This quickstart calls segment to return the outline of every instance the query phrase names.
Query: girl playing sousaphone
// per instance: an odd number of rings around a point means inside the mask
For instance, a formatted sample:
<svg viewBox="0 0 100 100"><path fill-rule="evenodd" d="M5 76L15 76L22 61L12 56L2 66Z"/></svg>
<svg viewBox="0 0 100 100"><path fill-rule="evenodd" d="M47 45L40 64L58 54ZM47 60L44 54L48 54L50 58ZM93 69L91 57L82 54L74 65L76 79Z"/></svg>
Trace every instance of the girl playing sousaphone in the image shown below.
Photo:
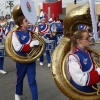
<svg viewBox="0 0 100 100"><path fill-rule="evenodd" d="M91 56L91 52L87 49L90 45L90 38L89 33L85 30L78 30L80 31L76 31L73 36L72 39L73 48L72 49L70 53L69 54L68 60L67 61L67 65L70 76L70 81L72 85L76 88L81 91L86 92L88 93L96 91L92 88L92 86L97 87L96 83L100 82L100 68L97 68L94 62L92 57Z"/></svg>

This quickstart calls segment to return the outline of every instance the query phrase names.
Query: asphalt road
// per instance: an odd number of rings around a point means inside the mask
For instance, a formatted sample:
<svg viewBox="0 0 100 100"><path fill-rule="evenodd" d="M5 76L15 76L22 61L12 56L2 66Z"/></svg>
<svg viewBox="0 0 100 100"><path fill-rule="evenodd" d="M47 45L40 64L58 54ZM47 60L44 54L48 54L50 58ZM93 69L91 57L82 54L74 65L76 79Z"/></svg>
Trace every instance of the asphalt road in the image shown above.
<svg viewBox="0 0 100 100"><path fill-rule="evenodd" d="M37 78L38 92L39 100L67 100L67 97L62 94L55 84L52 78L50 68L47 67L47 62L46 59L44 62L44 66L40 66L39 63L39 61L37 61L37 67L36 72L37 70L37 75L36 80ZM4 75L0 74L0 100L14 100L15 89L16 75L14 63L15 62L8 57L5 57L4 68L5 71L7 71L7 74ZM24 80L24 86L23 90L24 92L22 97L21 95L21 100L32 100L31 98L31 94L29 88L27 79L27 75Z"/></svg>
<svg viewBox="0 0 100 100"><path fill-rule="evenodd" d="M39 100L68 100L68 98L63 94L62 94L55 84L52 78L52 77L51 73L50 68L47 67L47 62L45 58L44 65L45 66L40 66L39 63L39 61L37 61L37 67L36 72L37 70L37 75L36 80L37 78L38 92ZM15 71L14 61L9 58L10 57L5 57L4 66L4 70L7 71L7 74L4 75L0 74L0 100L14 100L15 89L16 75L15 73L16 69ZM27 75L24 80L24 86L23 90L24 92L22 97L21 95L21 100L32 100L31 98L31 94L29 88L27 80ZM99 51L100 49L100 45L98 44L94 46L91 46Z"/></svg>

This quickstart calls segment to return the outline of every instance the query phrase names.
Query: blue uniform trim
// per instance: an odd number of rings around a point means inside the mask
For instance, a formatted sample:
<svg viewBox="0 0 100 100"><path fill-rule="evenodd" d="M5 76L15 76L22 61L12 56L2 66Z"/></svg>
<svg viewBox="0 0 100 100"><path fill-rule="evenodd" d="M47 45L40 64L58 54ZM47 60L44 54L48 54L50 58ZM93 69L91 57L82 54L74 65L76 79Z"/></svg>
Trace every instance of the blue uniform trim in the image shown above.
<svg viewBox="0 0 100 100"><path fill-rule="evenodd" d="M81 86L77 85L72 79L70 81L73 86L79 90L85 92L89 93L91 92L95 92L97 91L93 89L92 86ZM97 88L97 85L92 85L96 88Z"/></svg>
<svg viewBox="0 0 100 100"><path fill-rule="evenodd" d="M17 76L16 89L16 94L21 95L23 94L23 80L26 74L27 74L28 82L31 92L32 96L32 100L38 100L38 93L36 79L35 80L36 76L36 62L34 61L35 62L25 64L23 63L24 64L17 62L16 63L16 72Z"/></svg>
<svg viewBox="0 0 100 100"><path fill-rule="evenodd" d="M88 84L89 78L89 74L87 72L87 76L86 87Z"/></svg>
<svg viewBox="0 0 100 100"><path fill-rule="evenodd" d="M86 52L82 50L78 47L78 52L74 53L80 58L80 62L82 66L82 71L84 72L89 71L92 67L92 60L89 58L91 58L89 52Z"/></svg>
<svg viewBox="0 0 100 100"><path fill-rule="evenodd" d="M16 34L20 43L22 44L22 46L20 50L21 51L16 52L18 55L23 56L27 56L27 53L30 53L28 52L21 52L22 48L23 48L24 44L28 44L26 43L30 41L30 33L25 33L24 31L20 30L16 32Z"/></svg>

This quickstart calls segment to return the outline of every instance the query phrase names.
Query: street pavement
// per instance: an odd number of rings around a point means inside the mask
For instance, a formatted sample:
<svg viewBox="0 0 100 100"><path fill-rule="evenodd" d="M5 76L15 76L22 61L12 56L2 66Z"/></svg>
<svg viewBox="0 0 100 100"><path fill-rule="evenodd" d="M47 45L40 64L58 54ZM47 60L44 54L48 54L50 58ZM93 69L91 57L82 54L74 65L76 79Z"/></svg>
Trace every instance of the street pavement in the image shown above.
<svg viewBox="0 0 100 100"><path fill-rule="evenodd" d="M36 80L37 78L38 92L39 100L67 100L67 97L62 94L55 84L52 78L52 77L51 73L50 68L47 67L47 62L45 58L44 65L45 66L40 66L39 63L39 61L37 61L37 67L36 72L37 70L37 75ZM0 74L0 100L14 100L15 89L16 75L16 71L14 61L9 58L10 57L5 57L4 66L4 70L7 71L7 74L4 75ZM21 100L32 100L31 95L29 88L27 78L27 74L24 80L23 92L23 96L21 96Z"/></svg>
<svg viewBox="0 0 100 100"><path fill-rule="evenodd" d="M39 100L68 100L68 98L63 94L60 91L55 84L52 78L52 77L51 73L50 68L47 67L47 62L45 57L44 64L45 65L41 66L39 65L39 61L37 61L37 68L36 66L37 70L36 68L37 73L36 80L37 78L38 92ZM15 89L16 75L15 65L14 61L9 58L10 57L5 57L4 66L4 70L7 71L7 74L4 75L0 74L0 100L14 100ZM32 100L31 95L28 84L27 77L27 75L24 80L23 92L23 96L21 96L21 100ZM95 46L91 46L94 48L98 50L99 52L100 48L100 44L96 44Z"/></svg>

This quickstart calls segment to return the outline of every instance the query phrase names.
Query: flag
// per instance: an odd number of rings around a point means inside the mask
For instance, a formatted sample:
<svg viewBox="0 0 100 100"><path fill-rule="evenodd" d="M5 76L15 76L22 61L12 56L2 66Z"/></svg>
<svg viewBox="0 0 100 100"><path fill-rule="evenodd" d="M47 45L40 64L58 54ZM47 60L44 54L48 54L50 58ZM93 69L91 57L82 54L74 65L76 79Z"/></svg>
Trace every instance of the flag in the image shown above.
<svg viewBox="0 0 100 100"><path fill-rule="evenodd" d="M78 26L78 30L88 30L90 28L86 25L83 24L79 25Z"/></svg>

